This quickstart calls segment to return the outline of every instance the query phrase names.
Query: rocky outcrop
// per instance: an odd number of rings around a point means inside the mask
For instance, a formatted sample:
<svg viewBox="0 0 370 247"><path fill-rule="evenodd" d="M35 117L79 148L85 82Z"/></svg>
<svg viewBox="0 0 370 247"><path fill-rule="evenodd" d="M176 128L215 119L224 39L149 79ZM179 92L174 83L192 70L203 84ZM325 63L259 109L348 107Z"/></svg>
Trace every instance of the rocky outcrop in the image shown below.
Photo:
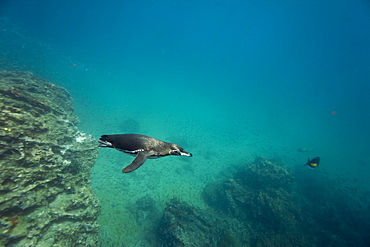
<svg viewBox="0 0 370 247"><path fill-rule="evenodd" d="M203 197L209 205L231 216L254 224L254 228L259 227L272 232L284 232L288 222L294 224L295 220L293 219L298 213L295 204L296 200L292 193L293 175L287 170L285 166L278 165L273 162L261 158L257 158L252 164L241 168L232 178L226 180L222 183L208 185L203 192Z"/></svg>
<svg viewBox="0 0 370 247"><path fill-rule="evenodd" d="M177 199L172 199L167 205L163 213L163 215L158 228L158 237L160 242L160 246L176 247L195 246L219 246L221 232L223 232L222 222L217 222L213 216L195 207L193 207L184 202L182 202Z"/></svg>
<svg viewBox="0 0 370 247"><path fill-rule="evenodd" d="M94 163L97 156L97 149L96 144L92 137L78 130L76 126L78 120L73 112L71 98L66 90L54 84L46 82L27 72L14 72L0 71L0 78L0 218L0 246L96 246L99 235L99 226L96 220L100 212L100 206L98 200L92 193L90 186L90 169Z"/></svg>
<svg viewBox="0 0 370 247"><path fill-rule="evenodd" d="M208 207L195 207L177 199L173 199L169 201L156 228L155 236L147 240L145 246L213 246L224 247L251 246L255 247L276 246L310 246L314 247L323 246L333 247L358 246L368 246L368 224L358 220L355 221L348 206L339 204L342 201L338 194L332 197L335 187L326 187L325 181L319 183L311 178L310 188L298 189L301 185L291 168L276 159L266 159L259 157L252 163L239 167L230 174L231 167L221 174L229 174L218 181L210 183L204 188L202 195ZM306 189L314 189L313 193L319 196L320 201L313 201L301 193ZM354 223L360 223L360 227L354 227ZM344 219L349 217L351 221ZM302 169L307 168L300 165ZM317 182L320 186L316 187Z"/></svg>
<svg viewBox="0 0 370 247"><path fill-rule="evenodd" d="M228 221L235 218L241 225L235 228L234 232L238 232L240 239L244 246L337 246L348 246L348 242L343 238L343 234L322 227L322 223L313 217L314 212L302 210L309 203L307 199L296 193L294 187L294 177L290 168L275 160L269 160L259 157L250 164L240 168L231 178L226 179L220 183L213 183L206 186L203 192L203 198L207 204ZM332 222L340 223L340 219L331 219Z"/></svg>

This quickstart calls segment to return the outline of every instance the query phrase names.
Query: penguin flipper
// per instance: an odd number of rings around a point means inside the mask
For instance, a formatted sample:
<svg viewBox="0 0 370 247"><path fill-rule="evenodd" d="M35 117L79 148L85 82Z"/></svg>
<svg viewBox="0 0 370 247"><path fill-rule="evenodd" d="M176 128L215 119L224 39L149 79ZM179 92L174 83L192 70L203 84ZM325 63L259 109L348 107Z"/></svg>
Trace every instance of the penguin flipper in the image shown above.
<svg viewBox="0 0 370 247"><path fill-rule="evenodd" d="M150 155L150 153L146 152L139 152L136 157L128 166L123 169L122 170L123 173L129 173L139 168L147 159Z"/></svg>

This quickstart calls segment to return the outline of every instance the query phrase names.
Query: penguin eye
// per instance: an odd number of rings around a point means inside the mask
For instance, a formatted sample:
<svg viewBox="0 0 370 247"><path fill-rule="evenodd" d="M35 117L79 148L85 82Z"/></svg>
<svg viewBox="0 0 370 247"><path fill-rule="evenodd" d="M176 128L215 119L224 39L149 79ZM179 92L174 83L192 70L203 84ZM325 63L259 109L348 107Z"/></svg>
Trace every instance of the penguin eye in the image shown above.
<svg viewBox="0 0 370 247"><path fill-rule="evenodd" d="M180 155L182 153L178 150L173 150L173 154L178 155Z"/></svg>

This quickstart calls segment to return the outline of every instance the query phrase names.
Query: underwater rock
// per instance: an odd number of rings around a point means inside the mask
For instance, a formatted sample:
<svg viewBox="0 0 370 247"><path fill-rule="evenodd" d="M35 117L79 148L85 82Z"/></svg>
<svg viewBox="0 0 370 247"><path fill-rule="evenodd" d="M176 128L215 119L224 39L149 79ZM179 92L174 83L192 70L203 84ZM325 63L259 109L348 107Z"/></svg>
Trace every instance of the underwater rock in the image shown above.
<svg viewBox="0 0 370 247"><path fill-rule="evenodd" d="M150 221L154 221L157 216L158 213L155 200L150 197L149 195L145 195L137 200L135 204L133 206L129 207L130 212L135 216L136 221L138 225L142 225L145 222Z"/></svg>
<svg viewBox="0 0 370 247"><path fill-rule="evenodd" d="M308 208L309 202L307 199L295 192L293 183L294 179L291 169L275 160L269 160L259 157L250 164L242 167L234 174L229 178L217 183L211 183L206 186L202 192L202 196L205 202L230 225L231 221L236 219L242 224L233 230L236 234L241 237L240 242L247 244L243 246L343 246L350 246L344 237L344 228L340 218L329 218L333 225L341 225L343 229L336 229L323 228L322 223L313 217L317 208L312 209L312 211L304 210ZM351 236L357 236L352 231Z"/></svg>
<svg viewBox="0 0 370 247"><path fill-rule="evenodd" d="M206 186L202 194L204 200L210 206L227 217L237 219L244 224L244 228L248 230L248 235L243 237L249 239L252 246L292 246L292 243L297 243L297 246L302 246L306 239L297 233L297 222L296 218L299 214L299 210L296 205L296 199L291 195L292 185L294 177L286 167L278 164L277 162L271 161L258 157L252 163L241 168L234 174L232 178L227 179L221 183L209 184ZM243 233L243 228L239 230Z"/></svg>
<svg viewBox="0 0 370 247"><path fill-rule="evenodd" d="M250 164L241 168L233 177L238 180L244 185L249 188L259 190L284 190L287 192L291 192L294 179L292 172L287 166L283 165L277 160L268 160L262 157L256 157L254 161Z"/></svg>
<svg viewBox="0 0 370 247"><path fill-rule="evenodd" d="M174 246L178 247L187 246L219 246L220 236L223 231L222 228L223 223L215 221L215 218L206 212L191 206L184 202L182 202L177 199L172 199L167 205L165 209L157 231L158 237L160 240L160 246L165 246L170 247Z"/></svg>
<svg viewBox="0 0 370 247"><path fill-rule="evenodd" d="M66 90L54 84L43 81L29 72L18 72L0 71L0 196L0 246L97 246L100 228L97 222L97 218L100 212L100 206L98 200L91 190L90 183L90 170L94 163L97 156L97 149L96 144L92 137L78 130L76 126L78 120L73 111L71 98Z"/></svg>
<svg viewBox="0 0 370 247"><path fill-rule="evenodd" d="M295 205L296 200L291 195L293 176L285 167L268 160L258 157L252 164L242 167L232 178L226 179L223 183L208 184L203 191L202 196L208 205L228 215L245 222L253 223L255 228L268 232L285 232L288 227L293 227L296 221L291 218L298 210Z"/></svg>

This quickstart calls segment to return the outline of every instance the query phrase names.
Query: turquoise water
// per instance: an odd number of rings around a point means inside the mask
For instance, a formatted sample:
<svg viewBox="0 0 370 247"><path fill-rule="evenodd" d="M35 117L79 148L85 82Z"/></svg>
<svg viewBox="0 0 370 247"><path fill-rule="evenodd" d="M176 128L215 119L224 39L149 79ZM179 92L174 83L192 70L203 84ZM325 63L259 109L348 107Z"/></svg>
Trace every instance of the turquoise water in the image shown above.
<svg viewBox="0 0 370 247"><path fill-rule="evenodd" d="M139 170L125 175L120 170L132 161L132 157L113 150L101 149L98 160L92 171L92 185L102 204L101 221L104 241L114 246L122 245L135 246L155 224L155 220L140 221L134 206L137 200L149 194L160 211L171 198L175 197L201 208L206 208L200 194L205 185L219 178L219 173L228 167L246 164L257 156L280 157L285 164L317 178L334 182L361 212L369 210L370 168L368 157L370 146L370 5L365 1L215 1L107 1L25 1L15 0L0 2L1 27L0 56L0 68L30 70L68 89L74 99L76 113L81 120L80 128L98 139L102 134L139 133L179 144L194 157L169 157L147 161ZM303 167L308 157L320 156L322 161L318 169L310 170ZM298 152L299 147L308 152Z"/></svg>

